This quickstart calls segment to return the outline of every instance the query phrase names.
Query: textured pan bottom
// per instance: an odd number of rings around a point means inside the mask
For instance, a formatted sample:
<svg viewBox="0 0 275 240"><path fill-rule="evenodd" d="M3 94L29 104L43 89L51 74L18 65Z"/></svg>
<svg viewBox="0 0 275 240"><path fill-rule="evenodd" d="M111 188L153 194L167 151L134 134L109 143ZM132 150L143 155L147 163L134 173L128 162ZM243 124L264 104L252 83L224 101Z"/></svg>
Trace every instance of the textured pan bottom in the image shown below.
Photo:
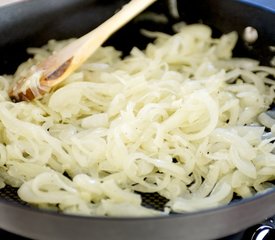
<svg viewBox="0 0 275 240"><path fill-rule="evenodd" d="M164 210L165 205L168 201L168 200L157 193L140 193L142 200L142 205L146 207L151 208L162 211ZM23 201L19 198L17 193L17 189L7 185L5 188L1 189L0 190L0 199L3 199L9 202L15 203L20 205L29 206L29 204Z"/></svg>

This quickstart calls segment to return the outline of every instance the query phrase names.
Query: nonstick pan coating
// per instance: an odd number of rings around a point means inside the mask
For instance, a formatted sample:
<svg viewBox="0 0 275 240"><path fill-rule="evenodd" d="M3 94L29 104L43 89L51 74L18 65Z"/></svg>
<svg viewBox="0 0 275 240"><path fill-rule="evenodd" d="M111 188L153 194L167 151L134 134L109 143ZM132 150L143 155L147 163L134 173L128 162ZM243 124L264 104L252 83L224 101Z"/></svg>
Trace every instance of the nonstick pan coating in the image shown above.
<svg viewBox="0 0 275 240"><path fill-rule="evenodd" d="M0 191L0 227L9 231L34 239L85 239L140 240L185 239L192 240L215 239L238 232L275 214L275 190L249 199L234 201L231 205L194 213L182 214L173 214L169 216L149 218L127 218L85 217L68 215L36 209L25 204L18 199L15 189L8 187ZM21 62L27 59L25 49L29 46L40 46L44 44L50 39L61 39L80 36L89 31L113 14L115 10L124 4L127 0L47 0L29 0L25 2L0 8L0 73L12 73ZM254 45L249 45L240 40L234 54L259 59L262 64L268 64L274 54L270 50L269 46L275 44L275 29L273 25L275 21L275 2L262 0L229 0L225 1L217 0L178 0L180 19L189 23L202 22L211 26L215 35L236 30L241 35L245 27L252 26L258 30L259 38ZM139 28L162 31L171 32L171 25L177 21L170 16L167 7L167 1L160 0L150 8L154 11L165 14L170 18L169 25L154 24L147 22L138 23L133 21L113 36L106 44L111 44L127 54L133 45L144 47L149 40L139 34ZM143 204L156 208L161 209L166 200L157 195L143 195Z"/></svg>

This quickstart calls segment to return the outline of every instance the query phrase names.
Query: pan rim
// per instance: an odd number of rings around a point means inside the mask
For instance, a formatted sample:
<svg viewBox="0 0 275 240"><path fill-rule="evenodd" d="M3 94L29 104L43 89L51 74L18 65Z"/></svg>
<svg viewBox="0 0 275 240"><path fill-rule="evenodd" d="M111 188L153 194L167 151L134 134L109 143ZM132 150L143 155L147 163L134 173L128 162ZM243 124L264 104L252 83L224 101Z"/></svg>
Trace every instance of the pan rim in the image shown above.
<svg viewBox="0 0 275 240"><path fill-rule="evenodd" d="M267 10L271 12L275 13L275 2L268 0L236 0L236 1L246 4L250 5L257 8L261 8L265 10Z"/></svg>

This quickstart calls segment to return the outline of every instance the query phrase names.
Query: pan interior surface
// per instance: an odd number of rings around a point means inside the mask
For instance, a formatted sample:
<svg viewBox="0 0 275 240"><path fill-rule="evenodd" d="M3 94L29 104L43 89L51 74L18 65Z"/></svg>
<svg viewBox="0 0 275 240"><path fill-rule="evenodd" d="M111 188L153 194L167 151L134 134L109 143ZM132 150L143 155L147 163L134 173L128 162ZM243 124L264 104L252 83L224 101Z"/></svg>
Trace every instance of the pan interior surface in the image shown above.
<svg viewBox="0 0 275 240"><path fill-rule="evenodd" d="M29 46L40 46L46 43L51 38L60 39L79 36L88 31L110 16L114 11L126 1L99 1L93 0L87 1L81 0L76 2L72 0L60 1L56 5L56 1L31 0L27 2L10 6L0 9L0 17L6 20L0 22L0 45L1 53L0 57L1 73L12 73L20 63L28 58L24 50ZM217 36L224 32L229 32L235 30L241 35L246 26L254 26L258 31L260 36L257 42L251 45L239 40L235 56L244 56L258 59L264 64L268 64L274 55L269 46L275 43L275 29L270 25L275 21L274 8L260 8L252 1L240 1L196 0L194 1L178 1L179 12L181 19L189 23L200 22L210 25ZM161 13L163 12L168 16L169 24L159 24L151 22L132 22L117 33L105 44L112 45L126 54L130 51L133 45L144 48L150 39L140 35L139 29L143 28L171 33L171 25L179 20L172 17L167 9L167 1L158 1L150 10ZM11 223L15 221L16 208L10 207L11 217L7 217L6 222L0 218L0 226L26 236L45 239L46 234L51 234L39 226L34 230L22 223L26 217L26 223L30 223L32 215L18 216L21 222L17 227ZM228 230L223 226L223 233L216 227L213 231L203 232L197 235L195 230L189 239L203 239L219 237L234 233L252 224L251 220L247 221L247 225L238 226L238 224L233 224ZM149 228L155 228L157 223L161 225L161 220L149 224L144 233L138 234L133 239L140 237L144 239L164 239L168 233L161 236L168 228L173 229L173 217L170 222L165 222L165 226L158 226L159 232L153 235ZM60 231L54 227L55 221L61 224L54 214L51 219L47 214L46 221L40 220L54 230L52 239L65 239L73 239L79 232L73 233L67 228ZM99 226L107 231L105 235L110 236L115 233L118 235L112 239L127 239L125 235L129 236L131 227L123 233L117 224L115 230L110 231L110 222L105 222L109 227L93 222L94 227L89 230L83 230L83 239L88 239L91 230L95 230ZM157 194L142 194L143 205L162 211L167 200ZM1 204L11 202L21 205L26 205L18 197L15 189L8 186L0 190ZM228 214L226 221L233 216L232 221L238 222L235 215ZM143 224L137 220L135 229L140 230ZM262 216L258 216L254 223L262 220ZM104 235L97 235L97 239L103 239ZM87 227L90 220L85 217ZM179 236L180 237L185 234L181 231ZM257 17L251 19L251 14ZM175 222L180 221L180 215ZM175 235L171 232L172 240ZM16 16L15 12L22 12ZM147 237L150 231L151 238ZM89 14L92 10L94 15ZM73 223L70 228L74 229ZM202 219L207 220L202 215ZM31 24L32 28L27 27ZM1 205L1 209L5 207Z"/></svg>

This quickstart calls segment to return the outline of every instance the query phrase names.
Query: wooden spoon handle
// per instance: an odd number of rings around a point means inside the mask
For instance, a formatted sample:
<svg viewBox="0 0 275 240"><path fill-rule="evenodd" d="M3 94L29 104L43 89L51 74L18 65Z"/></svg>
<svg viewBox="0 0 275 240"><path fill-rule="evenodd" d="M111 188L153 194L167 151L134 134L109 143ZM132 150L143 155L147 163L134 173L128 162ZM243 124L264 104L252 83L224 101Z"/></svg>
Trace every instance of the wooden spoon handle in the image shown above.
<svg viewBox="0 0 275 240"><path fill-rule="evenodd" d="M50 91L50 89L58 84L68 77L73 72L88 58L115 32L136 16L150 5L157 0L132 0L127 4L118 12L98 27L65 47L58 52L52 55L43 62L32 68L28 78L21 79L12 86L10 93L11 99L15 101L30 100L41 96L46 92Z"/></svg>

